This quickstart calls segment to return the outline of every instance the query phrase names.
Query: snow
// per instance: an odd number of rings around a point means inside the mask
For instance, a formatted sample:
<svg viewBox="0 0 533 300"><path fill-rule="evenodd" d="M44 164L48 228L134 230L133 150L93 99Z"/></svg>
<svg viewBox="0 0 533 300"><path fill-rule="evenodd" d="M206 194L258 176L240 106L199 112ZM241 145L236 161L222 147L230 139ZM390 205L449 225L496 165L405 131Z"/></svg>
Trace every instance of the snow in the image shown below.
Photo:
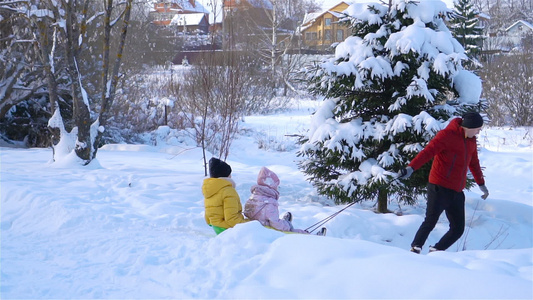
<svg viewBox="0 0 533 300"><path fill-rule="evenodd" d="M171 21L171 25L180 25L178 26L185 25L200 25L201 22L205 15L204 13L193 13L189 14L177 14L173 17Z"/></svg>
<svg viewBox="0 0 533 300"><path fill-rule="evenodd" d="M445 15L449 10L444 2L440 0L422 0L415 3L407 3L406 6L416 6L417 9L406 9L409 13L408 15L417 22L420 21L424 23L429 23L434 21L435 16L441 15Z"/></svg>
<svg viewBox="0 0 533 300"><path fill-rule="evenodd" d="M376 2L363 2L361 3L355 2L349 6L344 12L348 15L358 19L366 21L370 24L374 24L381 25L383 22L382 17L388 12L384 5ZM366 8L368 7L372 7L378 11L378 13L372 11Z"/></svg>
<svg viewBox="0 0 533 300"><path fill-rule="evenodd" d="M461 70L454 76L453 81L454 87L459 94L457 101L464 103L477 104L482 92L482 85L481 80L476 74L463 70Z"/></svg>
<svg viewBox="0 0 533 300"><path fill-rule="evenodd" d="M25 13L29 16L31 17L34 16L38 18L46 18L44 17L54 18L54 15L52 11L47 9L38 9L36 6L32 5L30 9L26 12Z"/></svg>
<svg viewBox="0 0 533 300"><path fill-rule="evenodd" d="M393 58L400 61L402 55L414 53L423 59L417 71L417 77L413 77L405 97L400 97L389 107L389 111L396 111L406 104L409 99L423 97L429 103L434 102L434 94L439 94L435 89L427 87L431 71L446 77L454 77L454 86L458 93L457 102L465 104L476 104L481 94L481 81L478 76L462 68L461 63L468 59L463 48L452 35L441 16L446 14L449 10L444 2L437 0L424 0L412 3L401 0L396 0L390 14L402 15L402 17L412 19L413 23L389 35L387 25L383 24L383 20L389 12L389 6L378 3L355 3L351 5L344 11L352 21L382 25L377 31L366 34L364 38L351 36L337 45L334 57L322 62L320 67L326 75L325 79L333 77L354 76L354 89L365 89L371 80L393 78L402 75L401 71L408 67L400 62L393 63ZM385 38L384 50L378 40ZM383 52L388 52L386 56L378 55Z"/></svg>
<svg viewBox="0 0 533 300"><path fill-rule="evenodd" d="M378 1L364 0L350 0L346 1L334 0L320 0L316 2L324 9L329 9L335 6L341 2L345 2L349 4L356 3L358 3L377 2ZM442 0L446 5L450 9L454 7L454 0Z"/></svg>
<svg viewBox="0 0 533 300"><path fill-rule="evenodd" d="M480 157L490 195L484 202L478 187L466 192L466 231L462 238L445 252L427 253L427 246L432 245L447 231L448 221L442 216L421 254L417 255L408 251L411 240L422 221L425 210L424 196L413 206L400 206L394 201L388 206L398 214L377 214L372 211L375 200L364 201L349 208L327 223L328 236L287 234L264 228L257 222L241 224L217 236L204 222L201 186L204 177L202 150L185 143L164 143L164 135L157 146L117 144L104 146L90 166L82 167L75 161L50 162L52 150L0 148L1 174L1 281L0 294L4 299L21 298L136 298L247 298L363 299L374 298L419 299L533 299L533 148L530 128L495 128L485 127L479 135ZM233 168L233 176L243 205L262 165L278 174L280 181L280 214L291 210L295 228L306 228L343 208L318 195L297 167L296 146L290 134L300 134L312 126L311 115L322 102L293 100L291 109L279 114L245 117L241 127L244 131L233 144L227 161ZM384 171L374 168L375 162L367 161L360 175ZM418 126L431 126L432 119L420 114L414 122ZM270 149L257 149L260 139L268 140ZM158 134L170 133L171 128L162 128ZM275 151L276 145L283 145L286 151Z"/></svg>

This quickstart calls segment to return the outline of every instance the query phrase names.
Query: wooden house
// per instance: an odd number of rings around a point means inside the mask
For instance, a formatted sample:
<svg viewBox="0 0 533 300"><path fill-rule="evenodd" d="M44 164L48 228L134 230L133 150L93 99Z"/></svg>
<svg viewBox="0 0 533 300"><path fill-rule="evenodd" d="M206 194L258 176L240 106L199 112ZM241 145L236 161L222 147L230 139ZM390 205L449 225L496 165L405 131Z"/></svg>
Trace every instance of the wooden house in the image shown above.
<svg viewBox="0 0 533 300"><path fill-rule="evenodd" d="M302 48L306 49L324 51L328 50L331 46L331 45L345 40L349 33L349 29L345 26L340 25L338 22L343 16L342 12L348 8L349 4L343 1L328 9L320 12L311 13L307 13L299 30L301 35L302 43Z"/></svg>
<svg viewBox="0 0 533 300"><path fill-rule="evenodd" d="M268 0L224 0L224 23L232 22L234 27L239 25L247 27L251 31L255 31L254 28L265 27L271 26L269 16L273 8L272 3Z"/></svg>

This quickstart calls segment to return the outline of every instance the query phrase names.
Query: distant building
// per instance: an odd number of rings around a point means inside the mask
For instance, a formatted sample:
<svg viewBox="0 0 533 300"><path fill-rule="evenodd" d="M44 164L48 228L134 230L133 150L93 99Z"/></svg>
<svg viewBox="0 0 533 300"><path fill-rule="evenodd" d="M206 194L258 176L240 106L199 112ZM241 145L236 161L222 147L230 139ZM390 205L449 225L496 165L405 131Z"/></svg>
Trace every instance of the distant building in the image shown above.
<svg viewBox="0 0 533 300"><path fill-rule="evenodd" d="M533 48L533 24L523 20L518 20L506 28L501 30L492 30L490 27L485 35L488 37L484 41L484 50L485 54L495 54L512 51L514 49L520 51L520 49L526 47Z"/></svg>
<svg viewBox="0 0 533 300"><path fill-rule="evenodd" d="M507 38L507 42L514 47L527 46L533 46L533 45L525 45L525 43L531 43L533 36L533 25L528 22L523 20L519 20L512 24L512 25L505 29L506 36Z"/></svg>
<svg viewBox="0 0 533 300"><path fill-rule="evenodd" d="M208 32L209 28L208 19L209 21L209 12L203 7L201 3L195 0L161 0L154 2L154 8L150 13L150 17L153 23L153 24L163 26L176 25L181 26L183 30L178 31L194 32L199 30L203 32Z"/></svg>
<svg viewBox="0 0 533 300"><path fill-rule="evenodd" d="M272 12L273 4L268 0L224 0L223 27L224 33L227 38L225 42L236 49L243 50L248 47L256 48L263 48L263 44L265 40L264 32L272 27Z"/></svg>
<svg viewBox="0 0 533 300"><path fill-rule="evenodd" d="M302 48L313 50L324 51L331 47L332 44L341 42L345 40L349 33L349 28L338 23L340 19L345 16L341 13L348 8L349 4L343 1L328 9L320 12L310 13L306 14L303 22L299 29L302 41Z"/></svg>
<svg viewBox="0 0 533 300"><path fill-rule="evenodd" d="M195 33L207 33L209 30L209 23L207 14L201 13L193 13L189 14L176 14L171 21L169 25L174 25L178 27L178 31L184 32Z"/></svg>
<svg viewBox="0 0 533 300"><path fill-rule="evenodd" d="M255 31L254 28L250 28L250 26L259 28L260 27L267 27L271 26L269 15L271 13L273 6L269 0L224 0L224 22L229 21L233 22L232 26L239 25L248 27L251 31ZM239 23L241 24L234 24Z"/></svg>

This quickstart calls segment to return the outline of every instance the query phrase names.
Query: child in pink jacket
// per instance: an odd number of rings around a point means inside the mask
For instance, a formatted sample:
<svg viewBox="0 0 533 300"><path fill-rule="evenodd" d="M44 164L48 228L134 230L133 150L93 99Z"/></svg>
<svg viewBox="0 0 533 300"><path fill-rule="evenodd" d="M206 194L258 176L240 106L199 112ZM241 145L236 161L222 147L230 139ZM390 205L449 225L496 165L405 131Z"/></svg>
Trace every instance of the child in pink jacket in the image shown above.
<svg viewBox="0 0 533 300"><path fill-rule="evenodd" d="M277 230L308 234L310 232L300 229L294 229L291 223L292 215L287 212L283 219L279 218L278 202L279 194L278 188L280 181L277 175L272 171L265 167L262 167L258 175L257 184L251 187L251 192L252 194L245 204L244 215L251 220L257 220L264 226L269 226ZM325 234L325 228L319 232L319 236Z"/></svg>

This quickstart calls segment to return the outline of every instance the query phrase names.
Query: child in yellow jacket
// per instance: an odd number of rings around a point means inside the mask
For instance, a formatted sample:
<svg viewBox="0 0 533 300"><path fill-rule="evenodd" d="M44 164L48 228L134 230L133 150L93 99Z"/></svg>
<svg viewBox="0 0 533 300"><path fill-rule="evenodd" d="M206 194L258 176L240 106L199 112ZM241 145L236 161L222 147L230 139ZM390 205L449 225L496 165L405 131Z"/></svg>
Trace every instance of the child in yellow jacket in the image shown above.
<svg viewBox="0 0 533 300"><path fill-rule="evenodd" d="M206 223L212 227L217 234L240 223L244 223L246 221L242 213L242 205L238 194L235 188L235 183L231 177L231 167L226 163L214 157L209 160L209 168L210 178L205 179L202 186L202 192L204 196L205 216Z"/></svg>

